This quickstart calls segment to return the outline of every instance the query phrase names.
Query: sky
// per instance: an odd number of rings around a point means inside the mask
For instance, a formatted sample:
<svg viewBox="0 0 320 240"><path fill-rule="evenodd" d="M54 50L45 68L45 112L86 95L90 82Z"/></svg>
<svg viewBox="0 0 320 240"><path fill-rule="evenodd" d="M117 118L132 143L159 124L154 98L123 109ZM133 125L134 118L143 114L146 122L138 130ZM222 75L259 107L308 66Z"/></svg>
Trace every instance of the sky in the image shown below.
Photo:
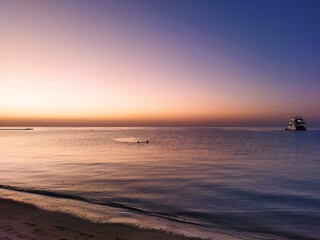
<svg viewBox="0 0 320 240"><path fill-rule="evenodd" d="M302 115L310 126L320 126L320 0L287 1L269 0L262 1L236 0L149 0L83 1L79 0L59 1L22 1L0 0L0 126L7 126L181 126L285 126L292 115Z"/></svg>

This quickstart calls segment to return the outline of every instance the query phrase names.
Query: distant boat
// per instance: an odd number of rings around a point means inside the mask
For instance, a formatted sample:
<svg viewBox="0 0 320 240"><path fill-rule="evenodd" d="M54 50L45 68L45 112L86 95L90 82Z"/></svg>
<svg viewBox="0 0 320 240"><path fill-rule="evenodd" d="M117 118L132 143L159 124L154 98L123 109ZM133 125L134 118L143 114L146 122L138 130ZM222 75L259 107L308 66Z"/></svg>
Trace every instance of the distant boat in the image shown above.
<svg viewBox="0 0 320 240"><path fill-rule="evenodd" d="M293 131L299 130L303 131L307 130L307 126L304 120L301 116L295 116L291 118L288 124L288 127L284 129L287 130L295 130Z"/></svg>
<svg viewBox="0 0 320 240"><path fill-rule="evenodd" d="M0 130L12 130L10 131L15 130L21 130L23 131L28 130L26 131L30 130L33 130L33 128L1 128Z"/></svg>

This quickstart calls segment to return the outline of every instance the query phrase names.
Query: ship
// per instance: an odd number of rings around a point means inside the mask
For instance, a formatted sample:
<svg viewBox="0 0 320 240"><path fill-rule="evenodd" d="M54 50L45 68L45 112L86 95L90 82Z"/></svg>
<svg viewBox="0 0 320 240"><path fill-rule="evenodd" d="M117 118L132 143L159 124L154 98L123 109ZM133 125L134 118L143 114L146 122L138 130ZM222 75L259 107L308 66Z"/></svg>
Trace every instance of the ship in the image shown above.
<svg viewBox="0 0 320 240"><path fill-rule="evenodd" d="M297 130L301 131L305 131L307 130L307 126L306 123L302 117L303 116L295 116L291 118L288 124L288 127L284 129L286 130L290 130L297 131Z"/></svg>

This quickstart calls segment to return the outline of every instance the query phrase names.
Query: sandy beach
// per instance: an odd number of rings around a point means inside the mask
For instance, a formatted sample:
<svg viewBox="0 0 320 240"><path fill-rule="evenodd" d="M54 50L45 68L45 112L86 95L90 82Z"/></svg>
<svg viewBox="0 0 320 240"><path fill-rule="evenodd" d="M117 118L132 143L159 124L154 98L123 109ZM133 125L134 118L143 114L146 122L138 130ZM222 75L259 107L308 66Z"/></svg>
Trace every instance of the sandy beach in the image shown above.
<svg viewBox="0 0 320 240"><path fill-rule="evenodd" d="M0 239L3 240L47 240L45 239L70 240L74 239L77 240L95 239L100 240L134 240L155 239L160 240L164 239L177 240L185 240L198 239L171 234L171 233L158 230L144 229L132 226L119 224L109 224L95 223L76 217L64 213L42 210L32 205L5 199L0 199Z"/></svg>

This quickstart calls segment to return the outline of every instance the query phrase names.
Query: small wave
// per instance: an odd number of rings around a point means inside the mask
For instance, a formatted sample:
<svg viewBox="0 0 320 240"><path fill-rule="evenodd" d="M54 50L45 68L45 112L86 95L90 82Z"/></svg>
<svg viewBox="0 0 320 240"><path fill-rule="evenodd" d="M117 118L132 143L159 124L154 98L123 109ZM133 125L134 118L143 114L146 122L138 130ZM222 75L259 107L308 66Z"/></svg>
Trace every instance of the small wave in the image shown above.
<svg viewBox="0 0 320 240"><path fill-rule="evenodd" d="M139 208L126 205L121 203L110 201L102 201L84 197L82 196L70 194L55 192L44 190L36 189L32 189L19 187L8 185L0 185L0 189L4 189L14 191L33 194L49 197L64 199L75 200L87 203L92 204L111 207L131 211L137 213L146 215L160 218L176 222L185 224L189 224L199 226L204 226L200 224L187 219L183 219L177 216L164 213L148 211Z"/></svg>
<svg viewBox="0 0 320 240"><path fill-rule="evenodd" d="M25 188L8 185L0 185L0 189L3 189L20 192L39 195L56 198L63 199L75 200L91 204L116 208L118 209L127 210L136 213L159 218L183 224L188 224L199 227L210 228L209 223L210 223L218 229L234 232L242 233L253 233L257 235L261 235L263 240L265 236L277 237L277 239L311 240L314 240L318 238L305 236L301 234L283 230L279 230L267 227L249 219L262 218L269 215L261 212L258 218L259 213L255 213L255 216L249 217L250 213L245 211L240 214L224 212L209 213L188 211L179 212L172 212L168 213L149 211L136 207L129 206L124 204L112 201L104 201L88 198L82 196L64 193L54 192L45 190ZM288 219L305 217L300 214L296 216L294 213L282 212L281 214L284 219ZM318 222L319 218L310 216L306 219L313 223ZM200 219L199 223L191 219ZM207 224L201 222L203 221Z"/></svg>

